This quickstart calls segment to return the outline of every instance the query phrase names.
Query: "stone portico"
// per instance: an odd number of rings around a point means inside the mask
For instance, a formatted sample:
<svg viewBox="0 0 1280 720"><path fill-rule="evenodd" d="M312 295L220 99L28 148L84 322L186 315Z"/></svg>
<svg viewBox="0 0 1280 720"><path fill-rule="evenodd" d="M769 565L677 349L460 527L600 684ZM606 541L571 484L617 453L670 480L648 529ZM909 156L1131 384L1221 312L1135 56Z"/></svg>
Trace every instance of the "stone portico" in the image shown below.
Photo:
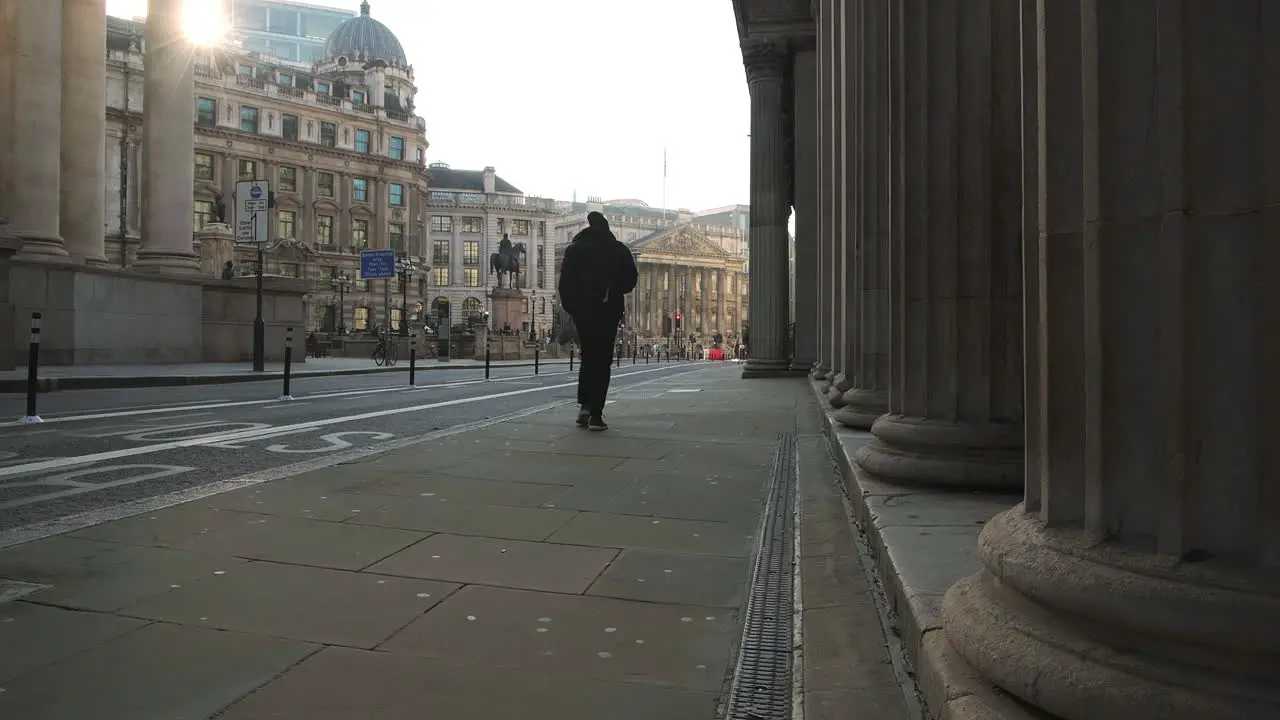
<svg viewBox="0 0 1280 720"><path fill-rule="evenodd" d="M1280 717L1280 324L1276 318L1280 181L1280 53L1280 19L1266 0L1178 3L1003 0L734 0L752 100L752 354L760 370L773 370L779 278L771 232L792 206L797 216L796 288L813 288L817 360L813 366L840 425L872 433L849 469L858 478L904 488L945 488L961 503L974 490L1019 490L1024 501L987 522L976 547L982 570L952 586L941 603L941 637L964 670L947 675L956 688L930 698L934 717L1188 720ZM810 172L811 206L780 190ZM813 164L791 149L816 137ZM814 113L796 101L800 87L813 88ZM1006 693L1021 702L983 703Z"/></svg>

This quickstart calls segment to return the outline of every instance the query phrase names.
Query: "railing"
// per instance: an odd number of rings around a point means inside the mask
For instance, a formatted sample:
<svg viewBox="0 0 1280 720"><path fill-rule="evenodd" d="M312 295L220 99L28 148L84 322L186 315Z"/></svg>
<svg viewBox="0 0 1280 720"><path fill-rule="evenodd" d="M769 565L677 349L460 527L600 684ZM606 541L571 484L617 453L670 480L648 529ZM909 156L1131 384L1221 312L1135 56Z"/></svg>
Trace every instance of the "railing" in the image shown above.
<svg viewBox="0 0 1280 720"><path fill-rule="evenodd" d="M287 97L291 97L297 99L305 99L305 92L293 86L281 85L277 85L276 88L279 93Z"/></svg>
<svg viewBox="0 0 1280 720"><path fill-rule="evenodd" d="M343 103L342 99L334 96L322 94L316 94L317 103L327 105L341 107Z"/></svg>
<svg viewBox="0 0 1280 720"><path fill-rule="evenodd" d="M236 77L236 84L245 87L261 90L265 90L266 88L264 81L247 75L237 74Z"/></svg>
<svg viewBox="0 0 1280 720"><path fill-rule="evenodd" d="M428 193L427 201L429 205L446 206L497 206L538 211L555 211L558 204L555 200L535 197L495 194L475 193L433 190Z"/></svg>

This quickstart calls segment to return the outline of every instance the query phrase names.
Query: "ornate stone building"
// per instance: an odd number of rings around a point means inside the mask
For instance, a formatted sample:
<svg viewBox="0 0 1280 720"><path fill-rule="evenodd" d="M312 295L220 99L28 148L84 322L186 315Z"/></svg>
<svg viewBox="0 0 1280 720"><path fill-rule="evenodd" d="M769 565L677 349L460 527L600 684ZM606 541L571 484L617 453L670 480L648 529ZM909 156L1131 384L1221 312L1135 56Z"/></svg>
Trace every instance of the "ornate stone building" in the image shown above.
<svg viewBox="0 0 1280 720"><path fill-rule="evenodd" d="M265 273L306 281L311 288L307 301L307 330L362 329L373 323L400 325L405 295L399 278L383 283L358 278L358 254L361 249L393 248L423 269L408 282L408 314L414 316L425 297L427 251L422 219L427 179L424 163L427 146L424 121L414 113L416 91L413 71L395 34L371 16L369 3L364 2L360 14L339 25L326 42L321 60L315 64L290 62L229 46L197 52L194 63L194 130L192 228L198 237L217 217L222 202L227 222L233 221L235 182L250 179L268 180L274 194ZM106 184L109 205L106 250L112 264L133 266L140 237L141 206L140 165L146 71L141 44L144 30L138 23L110 19L108 31ZM253 274L257 249L243 244L235 250L235 274ZM341 296L329 279L344 274L354 282ZM346 301L338 318L338 297Z"/></svg>
<svg viewBox="0 0 1280 720"><path fill-rule="evenodd" d="M528 196L498 175L493 167L476 170L453 169L443 162L429 165L429 189L426 197L427 261L432 268L429 279L429 313L434 317L446 312L456 322L474 322L489 305L488 294L498 281L490 268L490 255L497 250L504 233L514 243L523 245L525 253L520 256L521 270L516 287L523 293L523 322L519 329L527 333L531 327L543 331L550 330L553 314L552 302L556 285L556 263L547 225L556 218L558 203L552 200Z"/></svg>
<svg viewBox="0 0 1280 720"><path fill-rule="evenodd" d="M1103 720L1280 718L1280 473L1277 291L1277 124L1280 27L1270 0L1213 3L882 0L734 0L751 98L752 376L810 364L826 388L833 441L860 444L846 481L918 506L948 546L974 536L973 506L1003 489L1011 507L986 521L971 556L955 556L970 575L930 588L887 577L931 714L939 718ZM792 356L783 345L787 217L796 212L797 321L812 315ZM891 569L914 549L884 532L880 564ZM936 584L942 567L936 556L918 558ZM932 539L897 526L918 547Z"/></svg>

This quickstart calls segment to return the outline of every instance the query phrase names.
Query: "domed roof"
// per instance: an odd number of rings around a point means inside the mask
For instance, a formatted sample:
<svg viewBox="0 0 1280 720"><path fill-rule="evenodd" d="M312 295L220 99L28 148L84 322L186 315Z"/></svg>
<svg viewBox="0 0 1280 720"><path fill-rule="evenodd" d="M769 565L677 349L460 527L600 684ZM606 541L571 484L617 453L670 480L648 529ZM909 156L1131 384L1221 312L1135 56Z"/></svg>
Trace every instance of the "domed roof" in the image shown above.
<svg viewBox="0 0 1280 720"><path fill-rule="evenodd" d="M342 23L328 38L324 50L324 57L329 60L344 56L353 60L364 61L383 60L391 65L404 67L408 66L407 58L400 42L389 28L370 16L370 3L366 0L361 5L361 14Z"/></svg>

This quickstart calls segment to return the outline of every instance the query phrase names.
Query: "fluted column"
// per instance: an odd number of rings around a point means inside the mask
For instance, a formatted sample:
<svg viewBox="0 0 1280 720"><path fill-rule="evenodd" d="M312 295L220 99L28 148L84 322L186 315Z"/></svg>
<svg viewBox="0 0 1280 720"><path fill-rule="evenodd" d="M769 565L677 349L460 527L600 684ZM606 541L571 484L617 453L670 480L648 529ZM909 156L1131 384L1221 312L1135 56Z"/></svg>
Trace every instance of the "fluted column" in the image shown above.
<svg viewBox="0 0 1280 720"><path fill-rule="evenodd" d="M835 116L833 102L832 83L837 57L832 39L834 0L818 0L816 21L817 35L817 58L816 62L817 106L814 131L816 135L817 149L816 227L818 239L817 258L817 361L814 367L813 378L827 382L832 372L834 347L836 343L837 330L834 320L834 312L838 297L833 284L832 261L835 239L835 189L834 172L837 165L832 127Z"/></svg>
<svg viewBox="0 0 1280 720"><path fill-rule="evenodd" d="M889 342L890 338L888 298L890 206L889 179L889 123L891 107L888 79L890 0L862 0L861 5L860 95L859 170L861 189L858 197L860 213L857 230L857 263L851 270L855 273L854 319L850 331L856 335L851 356L852 373L846 372L850 387L843 394L843 406L834 416L842 425L865 431L888 410Z"/></svg>
<svg viewBox="0 0 1280 720"><path fill-rule="evenodd" d="M729 329L726 317L726 303L727 281L725 269L721 268L716 270L716 300L717 304L716 319L716 330L724 334L729 334Z"/></svg>
<svg viewBox="0 0 1280 720"><path fill-rule="evenodd" d="M1064 720L1117 720L1133 718L1243 720L1280 717L1280 406L1279 247L1276 242L1280 144L1274 125L1280 93L1271 79L1280 73L1280 21L1268 0L1242 0L1232 3L1098 3L1040 2L1040 57L1053 59L1039 68L1040 223L1038 375L1028 378L1027 393L1039 395L1039 473L1027 478L1026 502L989 522L978 543L984 571L955 585L944 601L944 629L953 646L987 678L1028 703Z"/></svg>
<svg viewBox="0 0 1280 720"><path fill-rule="evenodd" d="M648 276L650 286L648 319L649 325L648 329L651 336L656 337L661 334L660 314L661 310L661 299L659 293L659 266L649 263L647 267Z"/></svg>
<svg viewBox="0 0 1280 720"><path fill-rule="evenodd" d="M858 463L869 473L891 482L973 488L1020 488L1023 474L1021 297L1021 127L1018 16L1018 0L907 1L904 6L907 123L906 223L892 254L894 350L890 411L871 427L877 439L859 452Z"/></svg>
<svg viewBox="0 0 1280 720"><path fill-rule="evenodd" d="M789 365L785 344L789 302L789 255L788 251L789 183L787 175L784 88L789 59L788 49L780 41L750 40L743 44L751 97L750 250L751 269L749 326L750 330L749 357L743 369L743 378L773 376L787 372Z"/></svg>
<svg viewBox="0 0 1280 720"><path fill-rule="evenodd" d="M8 92L8 104L0 108L4 118L1 129L9 158L3 211L11 220L9 232L23 240L22 256L67 257L67 252L60 231L60 201L61 171L60 154L62 111L60 78L62 74L62 7L60 2L26 2L7 0L6 24L10 32Z"/></svg>
<svg viewBox="0 0 1280 720"><path fill-rule="evenodd" d="M193 50L183 34L183 0L149 0L145 32L143 154L144 189L142 241L135 263L137 269L166 273L191 274L200 272L198 258L192 249L194 120Z"/></svg>
<svg viewBox="0 0 1280 720"><path fill-rule="evenodd" d="M89 262L105 262L104 235L105 199L105 72L105 0L62 0L62 65L61 90L64 106L76 110L62 114L60 168L62 181L60 192L60 230L70 256ZM103 112L93 112L93 108L103 108Z"/></svg>
<svg viewBox="0 0 1280 720"><path fill-rule="evenodd" d="M793 206L796 212L795 257L795 277L802 279L795 284L794 333L791 367L796 373L809 373L814 369L818 355L817 347L819 291L817 277L820 273L817 195L818 191L817 172L818 140L816 134L817 118L817 54L813 45L795 53L793 68L794 119L793 123L794 185Z"/></svg>
<svg viewBox="0 0 1280 720"><path fill-rule="evenodd" d="M835 135L835 151L833 156L838 166L835 176L835 250L833 259L834 285L838 302L835 313L835 321L838 328L830 386L826 396L832 408L842 408L844 404L843 394L852 386L857 337L856 330L857 291L856 280L858 241L857 232L858 201L861 188L858 175L860 158L858 154L860 69L861 3L833 2L835 9L833 39L837 47L836 80L833 89L837 111L833 131Z"/></svg>

